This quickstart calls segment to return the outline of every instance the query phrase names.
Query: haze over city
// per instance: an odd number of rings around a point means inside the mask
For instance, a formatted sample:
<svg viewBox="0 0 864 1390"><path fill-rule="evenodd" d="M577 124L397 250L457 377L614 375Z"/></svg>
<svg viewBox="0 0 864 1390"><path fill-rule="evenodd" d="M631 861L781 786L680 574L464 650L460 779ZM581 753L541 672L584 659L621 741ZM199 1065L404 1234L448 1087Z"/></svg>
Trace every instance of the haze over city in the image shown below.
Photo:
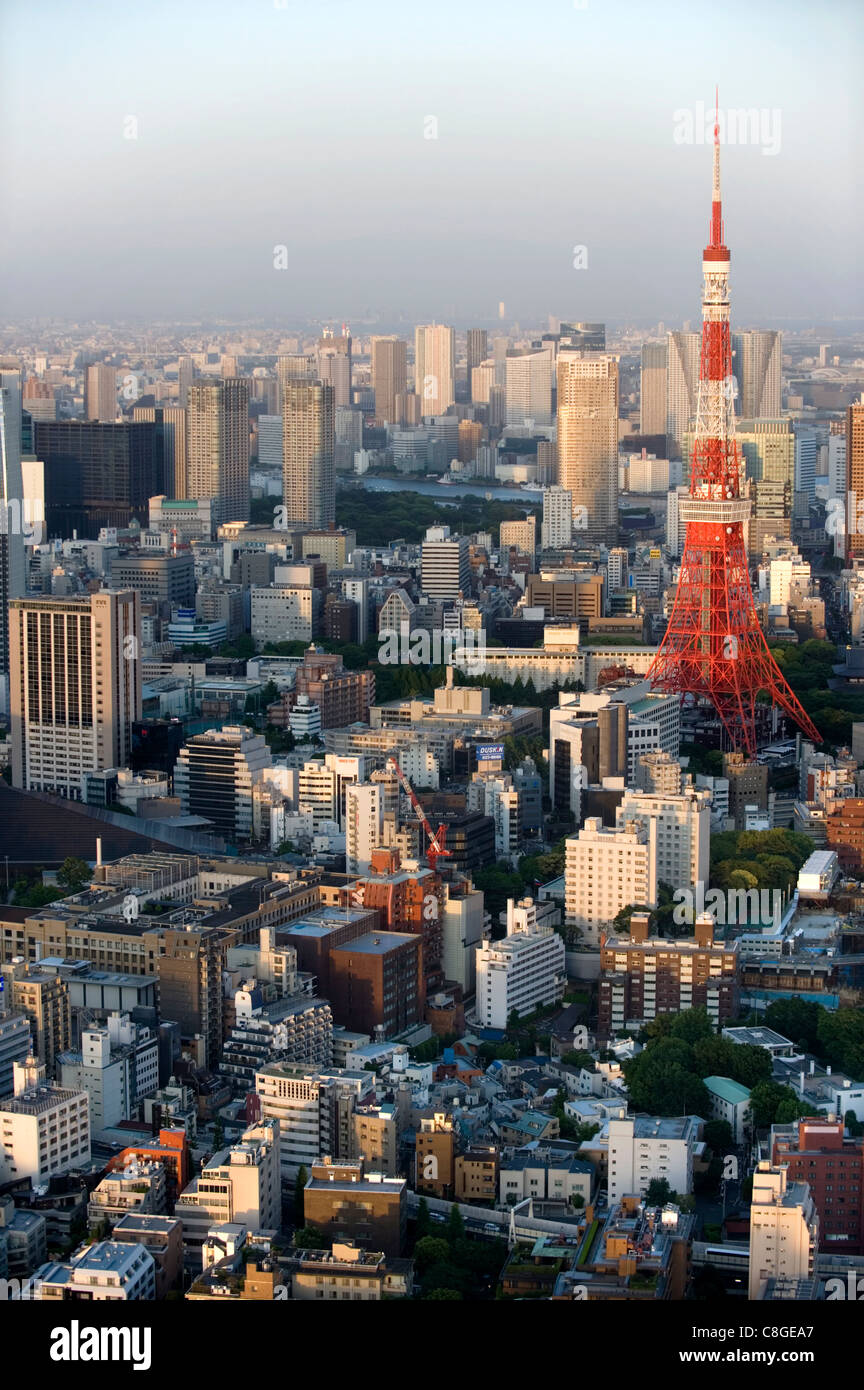
<svg viewBox="0 0 864 1390"><path fill-rule="evenodd" d="M567 0L479 0L408 6L389 0L360 6L351 0L130 5L6 2L2 54L3 299L6 313L84 319L361 318L495 321L502 300L509 320L544 322L547 315L673 325L697 316L698 274L692 251L704 240L705 145L675 144L673 113L711 104L718 83L722 109L779 114L770 141L729 146L725 163L727 218L734 237L733 281L739 322L850 318L864 314L858 262L862 206L852 141L864 122L858 60L864 16L855 0L839 0L819 10L815 48L812 4L737 0L716 4L593 0L583 10ZM272 268L276 246L287 248L287 270ZM573 269L575 246L587 247L587 268Z"/></svg>

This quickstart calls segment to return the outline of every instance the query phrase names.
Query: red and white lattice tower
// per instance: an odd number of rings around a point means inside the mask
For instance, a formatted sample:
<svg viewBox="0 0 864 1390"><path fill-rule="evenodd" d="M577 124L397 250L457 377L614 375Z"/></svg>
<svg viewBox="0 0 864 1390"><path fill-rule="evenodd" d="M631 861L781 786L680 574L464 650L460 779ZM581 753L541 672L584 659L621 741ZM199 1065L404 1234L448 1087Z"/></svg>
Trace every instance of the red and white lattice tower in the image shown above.
<svg viewBox="0 0 864 1390"><path fill-rule="evenodd" d="M691 462L689 495L679 501L679 518L687 527L676 597L665 635L648 674L654 688L711 700L735 748L756 756L755 703L760 691L792 718L808 738L821 743L819 734L784 679L767 646L753 600L743 530L752 504L740 496L740 459L735 439L729 303L729 251L724 243L720 181L719 117L715 114L713 192L709 243L703 254L703 324L695 442Z"/></svg>

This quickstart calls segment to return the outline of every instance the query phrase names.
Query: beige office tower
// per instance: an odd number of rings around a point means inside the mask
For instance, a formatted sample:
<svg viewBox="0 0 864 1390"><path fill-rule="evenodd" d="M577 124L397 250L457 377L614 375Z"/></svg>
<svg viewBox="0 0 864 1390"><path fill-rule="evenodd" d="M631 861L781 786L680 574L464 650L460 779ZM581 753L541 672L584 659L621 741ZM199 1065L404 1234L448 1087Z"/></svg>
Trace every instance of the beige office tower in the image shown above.
<svg viewBox="0 0 864 1390"><path fill-rule="evenodd" d="M445 413L455 400L455 332L453 328L441 325L422 325L415 328L415 391L421 398L423 418Z"/></svg>
<svg viewBox="0 0 864 1390"><path fill-rule="evenodd" d="M495 374L496 370L494 361L488 359L472 369L470 380L472 402L488 404L490 400L490 394L496 383Z"/></svg>
<svg viewBox="0 0 864 1390"><path fill-rule="evenodd" d="M864 394L861 399L848 407L846 418L846 444L845 487L840 515L845 518L846 554L848 558L864 558L864 531L857 522L864 500Z"/></svg>
<svg viewBox="0 0 864 1390"><path fill-rule="evenodd" d="M352 367L352 340L350 335L336 337L330 332L318 340L316 376L324 383L333 386L335 407L351 406Z"/></svg>
<svg viewBox="0 0 864 1390"><path fill-rule="evenodd" d="M114 423L117 416L117 374L115 368L101 364L87 367L85 380L84 409L86 419L103 423Z"/></svg>
<svg viewBox="0 0 864 1390"><path fill-rule="evenodd" d="M399 420L397 397L407 395L407 343L397 337L376 336L371 339L371 351L372 382L375 399L375 415L378 420L392 424Z"/></svg>
<svg viewBox="0 0 864 1390"><path fill-rule="evenodd" d="M287 380L283 387L283 492L287 522L325 528L335 521L334 459L335 449L334 419L335 409L333 387L311 380Z"/></svg>
<svg viewBox="0 0 864 1390"><path fill-rule="evenodd" d="M689 463L684 454L684 437L695 420L697 404L701 347L701 337L700 333L675 331L668 334L667 371L667 405L666 420L667 454L670 459L685 459L685 477L689 475Z"/></svg>
<svg viewBox="0 0 864 1390"><path fill-rule="evenodd" d="M132 412L133 422L154 422L158 424L157 437L160 441L164 468L163 484L166 496L172 499L185 499L187 495L187 410L178 406L149 407L135 406Z"/></svg>
<svg viewBox="0 0 864 1390"><path fill-rule="evenodd" d="M187 495L189 499L213 499L213 522L249 521L249 432L248 385L244 379L219 381L196 382L189 388L187 418Z"/></svg>
<svg viewBox="0 0 864 1390"><path fill-rule="evenodd" d="M779 418L781 409L782 334L776 331L746 331L732 335L732 371L738 383L736 414L746 419Z"/></svg>
<svg viewBox="0 0 864 1390"><path fill-rule="evenodd" d="M84 774L129 765L132 722L141 718L140 595L133 590L102 591L81 598L15 598L10 605L10 684L12 781L14 786L80 799Z"/></svg>
<svg viewBox="0 0 864 1390"><path fill-rule="evenodd" d="M667 368L668 346L667 342L643 343L641 351L640 420L640 432L644 435L665 435L667 426Z"/></svg>
<svg viewBox="0 0 864 1390"><path fill-rule="evenodd" d="M616 545L618 537L618 364L615 357L605 354L564 350L558 354L557 432L560 485L571 492L574 526L582 543Z"/></svg>

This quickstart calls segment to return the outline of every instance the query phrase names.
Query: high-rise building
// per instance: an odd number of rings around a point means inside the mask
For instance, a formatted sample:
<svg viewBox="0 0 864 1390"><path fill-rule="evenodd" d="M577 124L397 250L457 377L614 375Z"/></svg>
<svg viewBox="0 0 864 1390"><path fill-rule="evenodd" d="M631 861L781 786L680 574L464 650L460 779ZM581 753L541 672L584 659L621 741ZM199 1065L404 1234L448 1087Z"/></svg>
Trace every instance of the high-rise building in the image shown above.
<svg viewBox="0 0 864 1390"><path fill-rule="evenodd" d="M470 593L469 543L467 537L450 536L448 527L429 528L421 549L421 591L431 600L453 600Z"/></svg>
<svg viewBox="0 0 864 1390"><path fill-rule="evenodd" d="M794 490L796 494L802 494L810 501L815 500L815 484L820 452L820 433L815 429L804 426L796 425L794 432Z"/></svg>
<svg viewBox="0 0 864 1390"><path fill-rule="evenodd" d="M379 785L359 783L347 785L345 793L346 873L351 874L364 874L369 871L373 852L380 845L382 829L382 793Z"/></svg>
<svg viewBox="0 0 864 1390"><path fill-rule="evenodd" d="M763 1296L769 1283L782 1281L789 1291L785 1296L792 1297L799 1282L813 1277L819 1234L819 1219L807 1182L789 1181L788 1168L762 1160L754 1171L750 1215L749 1298L752 1302Z"/></svg>
<svg viewBox="0 0 864 1390"><path fill-rule="evenodd" d="M282 396L283 424L283 496L287 521L315 527L327 527L335 521L334 459L335 442L334 425L334 387L305 378L284 380Z"/></svg>
<svg viewBox="0 0 864 1390"><path fill-rule="evenodd" d="M843 494L844 514L850 511L845 493L850 493L853 500L851 511L856 521L855 526L849 526L847 517L846 539L848 557L864 557L864 529L857 526L857 520L864 497L864 397L847 408L846 425L846 463L844 474L846 486Z"/></svg>
<svg viewBox="0 0 864 1390"><path fill-rule="evenodd" d="M272 765L272 757L264 738L245 726L227 726L193 736L181 750L174 772L174 791L180 798L184 814L201 815L212 821L217 831L231 841L248 839L252 832L252 788L264 769Z"/></svg>
<svg viewBox="0 0 864 1390"><path fill-rule="evenodd" d="M738 384L737 413L746 419L776 418L780 416L781 400L782 333L775 331L760 331L752 330L732 334L732 370Z"/></svg>
<svg viewBox="0 0 864 1390"><path fill-rule="evenodd" d="M187 413L185 408L173 406L141 407L135 406L132 411L133 421L153 421L156 426L157 449L160 455L163 483L167 496L174 500L187 498Z"/></svg>
<svg viewBox="0 0 864 1390"><path fill-rule="evenodd" d="M665 431L667 438L667 454L670 459L685 458L685 474L690 462L685 456L685 435L690 430L696 416L700 363L701 337L698 332L674 331L668 334L667 355L667 414Z"/></svg>
<svg viewBox="0 0 864 1390"><path fill-rule="evenodd" d="M201 1062L203 1066L215 1067L221 1056L223 1040L223 992L222 977L223 955L222 949L223 937L214 929L194 929L168 929L163 933L161 943L163 952L156 962L159 985L160 1018L179 1024L182 1039L188 1040L201 1039L203 1044Z"/></svg>
<svg viewBox="0 0 864 1390"><path fill-rule="evenodd" d="M8 369L0 365L0 625L0 682L9 670L9 601L25 594L26 578L24 526L33 522L34 517L23 515L29 499L24 498L21 461L21 378L18 369Z"/></svg>
<svg viewBox="0 0 864 1390"><path fill-rule="evenodd" d="M784 1166L789 1181L807 1181L820 1219L820 1248L828 1253L860 1256L864 1251L864 1140L859 1136L847 1135L844 1117L844 1091L850 1090L850 1078L836 1075L837 1100L828 1108L839 1116L836 1120L828 1119L824 1111L815 1117L772 1126L769 1153L774 1164Z"/></svg>
<svg viewBox="0 0 864 1390"><path fill-rule="evenodd" d="M467 330L467 342L466 355L469 398L473 400L473 370L486 360L488 350L488 335L486 329L476 328Z"/></svg>
<svg viewBox="0 0 864 1390"><path fill-rule="evenodd" d="M337 338L332 334L326 334L318 340L317 355L317 375L322 383L332 386L334 395L334 406L339 407L349 407L351 403L352 369L352 340L349 333Z"/></svg>
<svg viewBox="0 0 864 1390"><path fill-rule="evenodd" d="M0 1164L19 1181L30 1177L35 1184L47 1184L52 1176L89 1163L91 1153L89 1106L86 1092L45 1084L45 1067L29 1056L23 1063L14 1063L14 1096L0 1102Z"/></svg>
<svg viewBox="0 0 864 1390"><path fill-rule="evenodd" d="M10 604L10 695L13 786L51 792L78 800L83 776L88 772L127 766L131 752L132 722L141 719L140 596L132 591L101 591L84 598L19 598Z"/></svg>
<svg viewBox="0 0 864 1390"><path fill-rule="evenodd" d="M668 344L664 342L642 344L641 352L640 395L640 432L644 435L665 435L667 427L667 412Z"/></svg>
<svg viewBox="0 0 864 1390"><path fill-rule="evenodd" d="M553 362L549 352L527 352L508 356L506 360L506 425L511 426L523 426L530 420L535 425L549 425L552 418L552 382Z"/></svg>
<svg viewBox="0 0 864 1390"><path fill-rule="evenodd" d="M571 543L573 528L572 494L569 489L558 486L551 486L543 489L543 512L541 532L541 549L545 550L568 549Z"/></svg>
<svg viewBox="0 0 864 1390"><path fill-rule="evenodd" d="M73 532L95 539L102 527L127 528L134 519L146 527L149 497L165 493L155 423L147 421L107 423L74 421L34 422L34 453L43 461L46 517L49 536L71 537Z"/></svg>
<svg viewBox="0 0 864 1390"><path fill-rule="evenodd" d="M657 879L675 889L682 887L694 888L697 883L706 885L708 881L710 822L710 795L709 791L690 788L675 796L627 790L617 811L617 823L623 826L635 821L655 820L657 824Z"/></svg>
<svg viewBox="0 0 864 1390"><path fill-rule="evenodd" d="M109 424L115 423L117 415L117 374L115 368L102 364L88 366L86 371L84 395L84 412L86 420Z"/></svg>
<svg viewBox="0 0 864 1390"><path fill-rule="evenodd" d="M219 382L198 382L189 387L188 394L187 449L187 494L189 498L212 498L214 522L249 521L249 436L248 383L241 379L227 379Z"/></svg>
<svg viewBox="0 0 864 1390"><path fill-rule="evenodd" d="M415 328L415 392L421 397L422 417L443 415L455 401L455 329L442 325L420 325Z"/></svg>
<svg viewBox="0 0 864 1390"><path fill-rule="evenodd" d="M622 908L633 905L651 907L656 904L657 882L657 821L631 822L625 826L605 829L600 818L588 817L578 835L566 840L565 889L566 923L581 929L584 945L599 945L601 929L607 926Z"/></svg>
<svg viewBox="0 0 864 1390"><path fill-rule="evenodd" d="M558 356L558 395L557 399L559 483L571 492L574 524L585 543L615 545L618 538L618 364L615 358L606 354L563 351Z"/></svg>
<svg viewBox="0 0 864 1390"><path fill-rule="evenodd" d="M500 549L504 555L513 547L533 560L536 548L536 525L535 520L532 516L523 520L509 521L501 521L500 526Z"/></svg>
<svg viewBox="0 0 864 1390"><path fill-rule="evenodd" d="M375 415L378 420L391 424L396 424L399 418L396 397L407 393L407 342L394 336L374 336L371 341L371 359L372 381L375 398Z"/></svg>
<svg viewBox="0 0 864 1390"><path fill-rule="evenodd" d="M279 1229L282 1219L279 1130L278 1121L270 1120L246 1129L238 1142L214 1154L180 1195L174 1210L175 1218L182 1221L184 1245L196 1266L210 1227L231 1223L241 1223L250 1231Z"/></svg>
<svg viewBox="0 0 864 1390"><path fill-rule="evenodd" d="M178 404L179 408L185 409L188 402L188 392L195 378L195 365L191 356L183 355L178 358Z"/></svg>

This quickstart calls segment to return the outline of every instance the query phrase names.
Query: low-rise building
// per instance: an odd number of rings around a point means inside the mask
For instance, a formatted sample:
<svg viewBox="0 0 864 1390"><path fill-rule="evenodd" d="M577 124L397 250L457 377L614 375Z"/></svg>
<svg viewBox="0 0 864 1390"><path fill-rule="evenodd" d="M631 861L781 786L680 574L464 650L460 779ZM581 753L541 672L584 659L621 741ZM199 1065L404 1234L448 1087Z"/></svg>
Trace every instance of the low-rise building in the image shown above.
<svg viewBox="0 0 864 1390"><path fill-rule="evenodd" d="M335 1163L326 1155L321 1162L313 1164L304 1192L304 1216L306 1223L319 1229L329 1244L350 1242L366 1250L381 1251L388 1257L400 1257L404 1249L407 1214L407 1181L365 1171L363 1162Z"/></svg>
<svg viewBox="0 0 864 1390"><path fill-rule="evenodd" d="M52 1262L42 1266L36 1275L40 1282L38 1297L43 1301L130 1301L153 1300L155 1296L155 1263L151 1254L143 1245L103 1240L77 1251L69 1262Z"/></svg>
<svg viewBox="0 0 864 1390"><path fill-rule="evenodd" d="M726 1121L730 1126L736 1144L743 1144L750 1122L750 1090L730 1078L717 1076L709 1076L702 1079L710 1097L712 1116L715 1120Z"/></svg>

